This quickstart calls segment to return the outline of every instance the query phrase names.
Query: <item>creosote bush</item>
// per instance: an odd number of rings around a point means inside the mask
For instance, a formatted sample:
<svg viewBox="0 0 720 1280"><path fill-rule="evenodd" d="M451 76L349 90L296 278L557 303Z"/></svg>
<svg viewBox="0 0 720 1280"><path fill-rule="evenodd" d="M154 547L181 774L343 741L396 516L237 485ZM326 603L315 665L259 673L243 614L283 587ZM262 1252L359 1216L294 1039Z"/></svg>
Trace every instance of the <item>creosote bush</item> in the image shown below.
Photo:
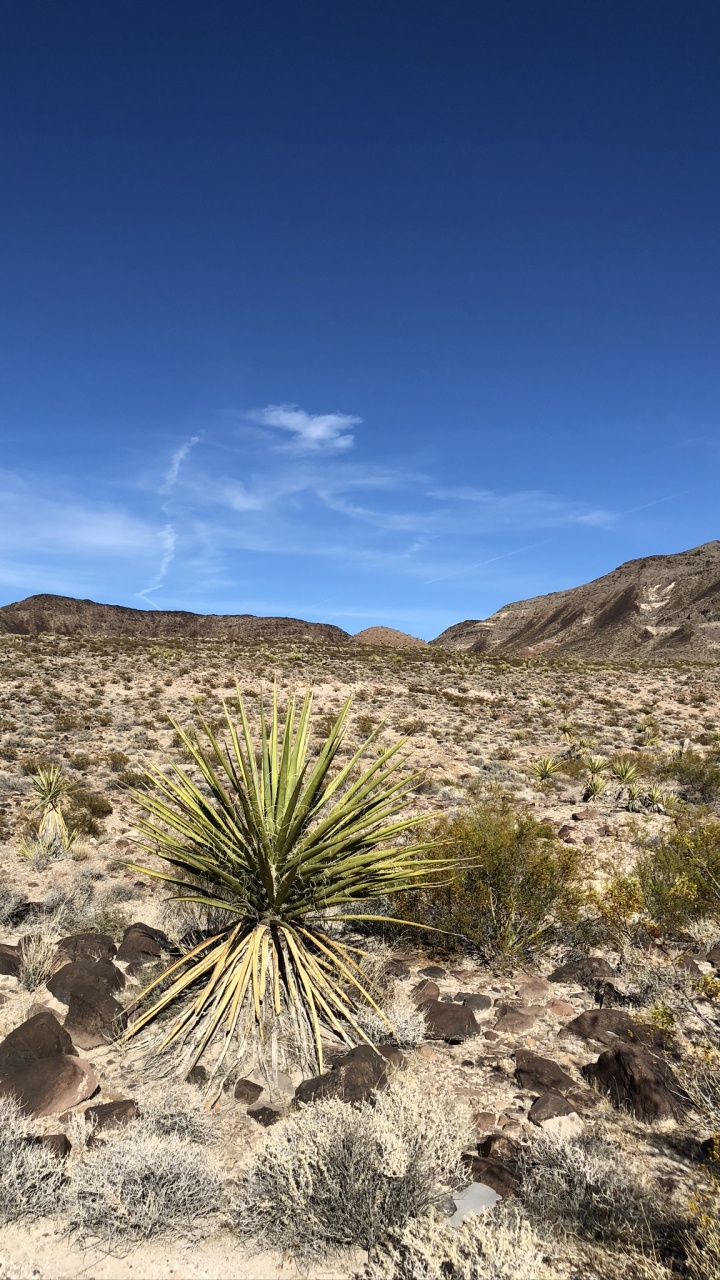
<svg viewBox="0 0 720 1280"><path fill-rule="evenodd" d="M451 1096L433 1096L405 1078L392 1084L374 1103L354 1107L333 1098L308 1106L274 1125L252 1160L239 1186L232 1215L238 1231L264 1247L325 1252L353 1245L370 1248L390 1230L422 1215L463 1180L459 1160L467 1135L468 1115Z"/></svg>
<svg viewBox="0 0 720 1280"><path fill-rule="evenodd" d="M559 928L578 920L585 898L582 877L584 854L576 847L558 842L548 828L506 797L485 799L454 818L441 820L432 832L445 853L454 857L456 870L449 884L429 892L421 890L402 896L396 913L463 938L487 956L525 957L553 938Z"/></svg>
<svg viewBox="0 0 720 1280"><path fill-rule="evenodd" d="M696 921L720 916L720 821L705 814L683 811L655 846L643 849L630 872L616 877L609 883L606 901L611 907L615 918L636 916L670 934L681 932Z"/></svg>
<svg viewBox="0 0 720 1280"><path fill-rule="evenodd" d="M41 1217L56 1211L64 1180L64 1164L44 1146L33 1142L30 1126L23 1116L13 1096L0 1098L0 1227L17 1220Z"/></svg>

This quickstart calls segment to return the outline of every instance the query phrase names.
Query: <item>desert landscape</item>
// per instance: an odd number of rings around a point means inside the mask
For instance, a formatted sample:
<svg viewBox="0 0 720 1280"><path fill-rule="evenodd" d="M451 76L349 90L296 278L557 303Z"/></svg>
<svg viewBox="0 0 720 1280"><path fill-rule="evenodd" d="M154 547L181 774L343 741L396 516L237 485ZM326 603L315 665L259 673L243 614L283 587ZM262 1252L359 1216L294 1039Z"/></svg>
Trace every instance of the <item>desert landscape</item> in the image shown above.
<svg viewBox="0 0 720 1280"><path fill-rule="evenodd" d="M336 628L290 620L164 615L40 596L0 610L0 942L1 1276L12 1277L333 1277L519 1280L719 1275L720 990L720 675L711 638L717 617L718 542L694 551L622 567L614 610L604 581L577 590L567 646L546 643L554 596L510 608L529 624L522 653L516 627L493 647L467 622L427 644L380 626L353 638ZM157 1049L174 1006L151 1018L150 1005L171 983L162 975L230 928L219 907L203 901L173 902L173 888L143 871L163 873L162 842L140 834L150 796L179 769L196 780L199 807L220 803L192 752L209 731L223 754L244 707L257 760L262 761L260 718L312 688L307 757L317 762L348 699L345 727L332 767L336 773L370 737L362 769L403 740L396 762L408 815L419 824L398 838L431 842L444 863L435 881L362 902L367 920L344 925L327 909L328 945L353 948L370 1005L344 970L337 991L356 1020L340 1033L327 1008L320 1031L322 1056L285 1018L225 1043L218 1027L199 1055ZM637 634L661 596L667 645ZM185 1010L199 989L195 978L178 999ZM586 651L578 639L578 606L585 608Z"/></svg>

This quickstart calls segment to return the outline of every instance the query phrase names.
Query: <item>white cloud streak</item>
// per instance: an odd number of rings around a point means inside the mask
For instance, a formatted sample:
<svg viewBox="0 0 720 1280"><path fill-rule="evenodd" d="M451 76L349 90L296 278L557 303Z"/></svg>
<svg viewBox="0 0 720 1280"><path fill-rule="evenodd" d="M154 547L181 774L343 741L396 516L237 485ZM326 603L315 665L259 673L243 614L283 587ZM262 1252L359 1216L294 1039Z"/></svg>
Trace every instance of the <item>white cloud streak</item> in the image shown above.
<svg viewBox="0 0 720 1280"><path fill-rule="evenodd" d="M300 451L316 452L322 449L343 450L351 448L354 442L354 435L351 429L363 420L359 417L342 413L311 414L290 403L266 405L263 409L251 411L247 416L249 420L262 426L278 428L294 435L293 447Z"/></svg>

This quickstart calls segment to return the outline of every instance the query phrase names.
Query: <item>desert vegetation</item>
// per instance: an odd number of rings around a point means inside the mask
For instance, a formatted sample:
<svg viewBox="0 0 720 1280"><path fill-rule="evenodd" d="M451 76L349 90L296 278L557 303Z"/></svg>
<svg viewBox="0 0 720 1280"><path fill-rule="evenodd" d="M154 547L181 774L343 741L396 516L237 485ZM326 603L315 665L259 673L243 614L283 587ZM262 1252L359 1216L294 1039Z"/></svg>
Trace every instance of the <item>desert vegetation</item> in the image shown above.
<svg viewBox="0 0 720 1280"><path fill-rule="evenodd" d="M303 642L143 641L3 637L0 688L0 1109L0 1258L8 1276L49 1265L46 1249L61 1251L67 1276L110 1255L117 1276L135 1274L158 1242L225 1275L252 1276L256 1251L310 1273L383 1280L513 1280L627 1276L655 1280L720 1276L720 1086L720 807L717 667L490 660L459 652ZM479 1212L463 1209L476 1184L490 1191Z"/></svg>

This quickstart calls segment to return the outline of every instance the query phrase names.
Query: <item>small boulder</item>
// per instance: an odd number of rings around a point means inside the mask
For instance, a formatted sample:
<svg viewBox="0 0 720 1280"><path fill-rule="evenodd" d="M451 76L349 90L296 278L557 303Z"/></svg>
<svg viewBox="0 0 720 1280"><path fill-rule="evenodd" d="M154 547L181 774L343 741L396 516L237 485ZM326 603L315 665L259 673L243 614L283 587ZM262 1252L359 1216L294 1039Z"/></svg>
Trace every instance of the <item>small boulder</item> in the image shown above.
<svg viewBox="0 0 720 1280"><path fill-rule="evenodd" d="M24 1070L38 1061L66 1055L76 1054L70 1034L62 1027L53 1014L48 1011L43 1011L28 1019L13 1030L0 1044L0 1081Z"/></svg>
<svg viewBox="0 0 720 1280"><path fill-rule="evenodd" d="M241 1078L236 1082L234 1090L234 1096L236 1100L247 1106L249 1106L256 1102L264 1091L263 1086L247 1078Z"/></svg>
<svg viewBox="0 0 720 1280"><path fill-rule="evenodd" d="M425 1001L430 1000L439 1000L440 992L438 985L434 981L424 980L413 987L410 993L412 999L417 1006Z"/></svg>
<svg viewBox="0 0 720 1280"><path fill-rule="evenodd" d="M688 1108L688 1097L667 1063L637 1045L619 1044L601 1053L597 1061L582 1068L582 1075L600 1091L607 1094L615 1107L630 1111L641 1120L652 1121L670 1117L679 1118Z"/></svg>
<svg viewBox="0 0 720 1280"><path fill-rule="evenodd" d="M718 971L720 968L720 942L717 942L707 951L706 956L707 961Z"/></svg>
<svg viewBox="0 0 720 1280"><path fill-rule="evenodd" d="M70 1110L91 1096L97 1090L97 1080L90 1064L76 1057L61 1054L36 1060L17 1073L0 1080L0 1097L14 1095L23 1113L34 1118L57 1114Z"/></svg>
<svg viewBox="0 0 720 1280"><path fill-rule="evenodd" d="M600 815L598 809L593 807L587 807L589 808L578 811L572 813L571 815L573 822L580 822L592 820L598 818Z"/></svg>
<svg viewBox="0 0 720 1280"><path fill-rule="evenodd" d="M425 1018L426 1030L429 1037L435 1039L441 1039L449 1043L459 1043L479 1033L480 1029L471 1008L465 1004L447 1003L432 998L421 1003L419 1007Z"/></svg>
<svg viewBox="0 0 720 1280"><path fill-rule="evenodd" d="M126 1016L122 1007L111 995L90 988L74 989L70 997L64 1025L75 1043L85 1050L103 1046L114 1040L123 1029L126 1023Z"/></svg>
<svg viewBox="0 0 720 1280"><path fill-rule="evenodd" d="M332 1069L320 1075L301 1082L295 1091L294 1097L295 1103L304 1104L331 1097L354 1103L368 1100L376 1090L387 1088L389 1063L384 1056L369 1045L360 1045L338 1059Z"/></svg>
<svg viewBox="0 0 720 1280"><path fill-rule="evenodd" d="M410 967L403 961L395 959L389 961L386 967L386 975L399 979L406 979L410 977L411 973Z"/></svg>
<svg viewBox="0 0 720 1280"><path fill-rule="evenodd" d="M93 1127L94 1133L126 1125L140 1116L140 1110L134 1099L122 1099L88 1107L84 1113L86 1119Z"/></svg>
<svg viewBox="0 0 720 1280"><path fill-rule="evenodd" d="M0 944L0 975L17 977L21 960L21 955L18 947L7 944Z"/></svg>
<svg viewBox="0 0 720 1280"><path fill-rule="evenodd" d="M446 970L440 966L430 965L420 971L421 975L429 979L443 979L446 975Z"/></svg>
<svg viewBox="0 0 720 1280"><path fill-rule="evenodd" d="M110 961L116 953L117 949L111 935L96 933L82 933L75 935L71 935L60 940L57 950L70 961Z"/></svg>
<svg viewBox="0 0 720 1280"><path fill-rule="evenodd" d="M559 1093L549 1091L540 1095L533 1103L528 1113L528 1118L537 1125L543 1125L546 1121L558 1117L568 1116L572 1114L577 1115L576 1109Z"/></svg>
<svg viewBox="0 0 720 1280"><path fill-rule="evenodd" d="M119 968L107 961L81 960L73 960L64 965L53 974L47 982L47 989L62 1003L69 1004L71 996L77 991L91 999L93 993L99 995L110 995L114 991L122 990L126 984L125 976Z"/></svg>
<svg viewBox="0 0 720 1280"><path fill-rule="evenodd" d="M171 951L172 947L166 935L162 932L142 923L135 923L126 929L116 957L118 961L126 962L132 971L142 967L161 957L164 951Z"/></svg>
<svg viewBox="0 0 720 1280"><path fill-rule="evenodd" d="M527 1007L516 1007L505 1002L501 1002L497 1007L498 1016L495 1026L497 1032L503 1034L518 1034L529 1030L537 1020L537 1013L533 1012Z"/></svg>
<svg viewBox="0 0 720 1280"><path fill-rule="evenodd" d="M268 1106L261 1106L254 1108L248 1109L248 1114L251 1118L264 1127L270 1127L279 1121L282 1117L282 1113L276 1109Z"/></svg>
<svg viewBox="0 0 720 1280"><path fill-rule="evenodd" d="M570 960L554 970L548 977L548 982L572 984L574 983L592 989L598 981L616 976L616 972L608 962L601 957L587 956L581 956Z"/></svg>
<svg viewBox="0 0 720 1280"><path fill-rule="evenodd" d="M638 1023L624 1010L613 1008L602 1008L585 1011L566 1024L560 1034L577 1036L581 1039L605 1045L615 1045L620 1039L624 1042L646 1045L655 1049L664 1050L671 1048L673 1043L672 1037L666 1032L659 1029L645 1027Z"/></svg>
<svg viewBox="0 0 720 1280"><path fill-rule="evenodd" d="M568 1002L555 999L547 1002L546 1009L552 1016L558 1019L567 1018L573 1016L576 1011L573 1005Z"/></svg>
<svg viewBox="0 0 720 1280"><path fill-rule="evenodd" d="M458 992L454 997L454 1001L462 1004L473 1011L473 1013L484 1011L492 1007L492 1000L489 996L478 993Z"/></svg>
<svg viewBox="0 0 720 1280"><path fill-rule="evenodd" d="M498 1194L501 1198L516 1195L521 1187L515 1169L501 1160L475 1155L468 1160L468 1171L474 1181L480 1182L488 1186Z"/></svg>
<svg viewBox="0 0 720 1280"><path fill-rule="evenodd" d="M567 1072L554 1061L536 1054L528 1050L518 1049L515 1054L515 1078L523 1089L541 1094L550 1092L562 1095L577 1089L578 1085Z"/></svg>
<svg viewBox="0 0 720 1280"><path fill-rule="evenodd" d="M64 1133L54 1133L56 1134L38 1135L34 1135L27 1140L32 1146L43 1148L58 1159L66 1159L69 1155L72 1149L72 1145L67 1137Z"/></svg>

